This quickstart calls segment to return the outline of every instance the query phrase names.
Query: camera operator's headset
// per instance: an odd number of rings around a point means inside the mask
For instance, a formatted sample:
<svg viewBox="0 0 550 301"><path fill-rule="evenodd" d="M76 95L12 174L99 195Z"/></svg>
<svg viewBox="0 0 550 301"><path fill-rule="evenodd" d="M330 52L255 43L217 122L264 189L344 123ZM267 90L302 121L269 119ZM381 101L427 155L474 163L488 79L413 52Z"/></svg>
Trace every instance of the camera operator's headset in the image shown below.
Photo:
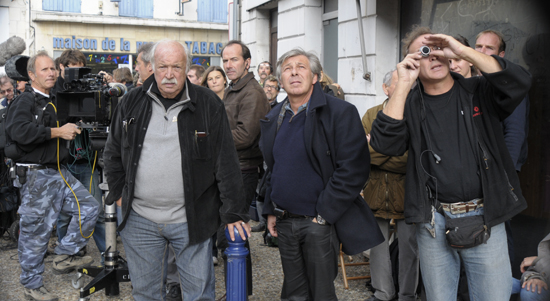
<svg viewBox="0 0 550 301"><path fill-rule="evenodd" d="M57 163L58 171L60 174L65 183L69 188L73 194L75 198L78 208L79 220L78 218L80 232L81 236L86 239L90 238L94 233L95 229L93 229L89 236L85 236L82 232L81 213L79 202L77 197L71 186L68 183L64 177L61 171L60 165L59 154L59 147L60 143L59 140L59 136L57 139ZM91 194L93 175L95 168L97 157L97 151L95 151L94 160L94 162L92 168L92 174L90 178L90 192ZM57 110L55 105L51 102L48 102L46 106L51 105L54 109L54 110L57 115ZM56 120L57 128L59 128L59 122L60 121Z"/></svg>

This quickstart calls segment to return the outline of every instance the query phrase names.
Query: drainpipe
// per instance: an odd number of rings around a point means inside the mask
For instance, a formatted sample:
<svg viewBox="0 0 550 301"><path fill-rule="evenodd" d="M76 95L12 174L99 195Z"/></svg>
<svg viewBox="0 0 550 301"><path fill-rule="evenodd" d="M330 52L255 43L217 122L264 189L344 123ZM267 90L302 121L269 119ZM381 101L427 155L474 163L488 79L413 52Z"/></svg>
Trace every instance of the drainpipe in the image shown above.
<svg viewBox="0 0 550 301"><path fill-rule="evenodd" d="M371 81L371 74L368 70L366 55L364 36L363 26L362 22L361 9L360 0L356 0L357 18L358 18L359 34L361 47L361 51L363 70L364 71L363 78L366 80Z"/></svg>
<svg viewBox="0 0 550 301"><path fill-rule="evenodd" d="M29 0L28 3L29 29L32 29L32 37L30 37L31 41L29 45L29 56L31 56L36 53L35 40L35 34L36 30L35 29L32 25L32 19L31 21L32 15L32 10L31 0ZM32 52L31 49L31 45L32 47Z"/></svg>

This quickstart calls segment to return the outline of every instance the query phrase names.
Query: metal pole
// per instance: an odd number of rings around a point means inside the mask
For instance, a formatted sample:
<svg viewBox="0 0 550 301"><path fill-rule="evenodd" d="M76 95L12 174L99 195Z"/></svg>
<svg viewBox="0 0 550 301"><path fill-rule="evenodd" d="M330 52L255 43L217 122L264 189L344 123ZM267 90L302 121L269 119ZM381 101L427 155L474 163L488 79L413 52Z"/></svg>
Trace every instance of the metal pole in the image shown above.
<svg viewBox="0 0 550 301"><path fill-rule="evenodd" d="M245 242L240 236L238 229L234 228L235 241L231 241L227 227L225 233L229 246L224 252L227 256L227 265L226 300L229 301L247 301L246 261L246 258L250 251L245 246L244 248Z"/></svg>
<svg viewBox="0 0 550 301"><path fill-rule="evenodd" d="M364 36L363 26L362 22L361 9L360 0L356 0L357 20L358 18L359 33L361 48L362 61L363 69L364 73L363 76L364 79L370 81L371 79L371 74L368 70L366 55Z"/></svg>

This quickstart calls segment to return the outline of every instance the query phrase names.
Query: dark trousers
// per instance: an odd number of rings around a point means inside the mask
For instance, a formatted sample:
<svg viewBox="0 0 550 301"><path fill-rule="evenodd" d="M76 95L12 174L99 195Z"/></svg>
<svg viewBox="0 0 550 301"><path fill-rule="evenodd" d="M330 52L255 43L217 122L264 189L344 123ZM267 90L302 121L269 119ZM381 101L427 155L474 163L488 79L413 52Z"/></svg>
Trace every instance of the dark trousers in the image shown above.
<svg viewBox="0 0 550 301"><path fill-rule="evenodd" d="M284 275L284 280L281 295L281 300L337 300L334 285L334 281L338 273L338 268L337 264L339 245L334 226L330 225L320 225L313 222L311 218L289 218L283 220L277 219L276 225L278 236L279 247Z"/></svg>

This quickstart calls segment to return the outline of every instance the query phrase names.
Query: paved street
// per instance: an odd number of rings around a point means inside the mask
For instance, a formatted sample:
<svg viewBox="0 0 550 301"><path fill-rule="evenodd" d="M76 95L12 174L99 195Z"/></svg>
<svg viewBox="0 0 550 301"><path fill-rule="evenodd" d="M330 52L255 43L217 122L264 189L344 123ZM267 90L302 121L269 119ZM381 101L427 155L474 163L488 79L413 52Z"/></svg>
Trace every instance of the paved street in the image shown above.
<svg viewBox="0 0 550 301"><path fill-rule="evenodd" d="M248 300L278 300L283 277L278 248L271 248L264 245L261 233L252 233L251 242L253 269L253 284L254 294ZM24 300L22 287L19 283L20 268L18 261L16 249L3 249L9 246L10 242L6 240L6 234L0 242L0 260L1 264L0 275L0 300L4 301L19 300ZM71 286L71 281L75 277L75 273L63 275L53 275L52 270L51 257L46 258L45 285L50 291L56 293L61 300L68 300L75 301L79 299L79 292ZM365 286L366 280L355 280L349 281L350 289L344 289L343 281L340 273L335 281L337 295L340 300L366 300L370 295ZM109 298L105 296L103 291L94 294L90 300L133 300L130 294L130 283L121 283L120 288L120 296ZM216 298L221 297L225 291L223 280L223 269L220 265L215 268L216 274ZM368 266L360 266L358 267L348 267L348 276L368 274ZM88 253L99 263L99 254L92 238L88 246ZM354 256L355 261L362 260L363 256ZM124 255L122 244L119 240L118 246ZM85 276L88 282L93 278Z"/></svg>

